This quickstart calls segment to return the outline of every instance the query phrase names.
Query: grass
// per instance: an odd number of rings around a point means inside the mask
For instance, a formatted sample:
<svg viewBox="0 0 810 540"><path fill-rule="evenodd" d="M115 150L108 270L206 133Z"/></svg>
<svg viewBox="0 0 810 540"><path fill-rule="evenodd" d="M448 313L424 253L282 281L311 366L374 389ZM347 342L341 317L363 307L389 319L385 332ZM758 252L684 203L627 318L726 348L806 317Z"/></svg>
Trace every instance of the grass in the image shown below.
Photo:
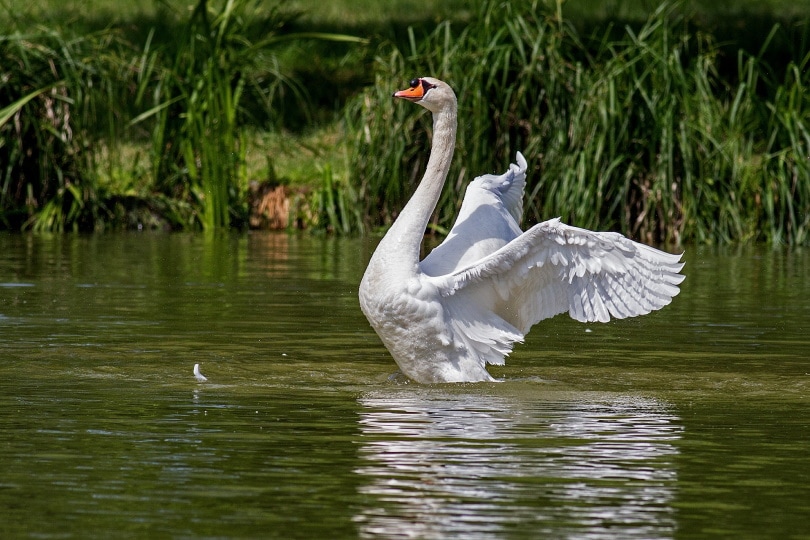
<svg viewBox="0 0 810 540"><path fill-rule="evenodd" d="M161 215L168 227L215 229L247 223L248 159L249 137L260 129L272 129L291 116L278 111L299 110L297 118L307 118L307 101L298 83L281 73L275 48L298 39L358 43L352 36L311 32L303 34L277 32L289 15L248 0L198 1L189 12L167 3L156 4L154 13L144 14L151 25L141 44L123 40L117 23L75 41L87 45L80 53L85 60L75 70L68 32L51 31L45 39L18 32L8 36L9 52L5 64L20 67L2 88L17 105L0 128L12 133L19 122L9 122L13 114L40 128L33 137L11 137L20 143L8 160L10 165L2 193L7 227L61 230L65 228L99 229L129 213ZM95 162L65 176L66 168L46 153L51 146L47 140L53 108L37 108L47 96L40 89L56 84L61 92L65 134L59 135L60 140L75 142L76 149L60 152L65 156L87 156ZM32 146L35 153L46 152L35 178L51 186L50 175L58 178L58 187L40 190L22 171L30 167L16 157L30 155ZM129 174L133 179L124 192L106 193L128 182L120 180ZM52 82L63 71L77 74L68 80ZM114 53L106 54L104 40L116 42ZM38 199L22 197L32 190L43 193ZM94 122L75 123L89 114L95 116ZM29 214L22 224L9 215ZM93 71L104 71L102 76L80 78ZM30 72L43 73L40 83ZM32 96L25 104L16 96ZM33 51L37 64L27 62ZM61 6L69 13L72 5ZM82 95L79 103L72 96Z"/></svg>
<svg viewBox="0 0 810 540"><path fill-rule="evenodd" d="M346 233L387 227L412 191L426 159L430 122L419 110L391 102L390 93L415 75L434 74L455 85L463 106L458 159L430 227L440 233L451 225L465 183L478 173L502 170L520 148L534 165L525 215L530 222L558 215L580 226L615 229L648 241L715 242L750 240L806 244L808 226L807 57L807 17L810 0L725 3L687 2L662 10L648 1L599 2L584 0L557 2L399 0L385 4L363 0L256 2L245 0L172 0L123 4L110 0L26 3L19 0L0 0L0 28L6 28L3 65L14 66L0 86L9 117L0 126L6 144L0 148L3 176L0 223L7 228L90 229L138 225L188 228L238 226L246 222L248 182L259 180L305 186L308 225ZM308 39L315 34L353 34L367 43ZM20 177L21 155L44 167ZM39 20L41 28L32 33L29 20ZM61 110L63 135L55 128Z"/></svg>
<svg viewBox="0 0 810 540"><path fill-rule="evenodd" d="M145 69L136 94L139 102L148 100L149 109L134 119L133 124L155 116L156 122L152 129L154 178L160 179L164 190L181 199L191 199L200 210L199 221L204 229L229 227L232 212L237 219L246 220L245 211L234 201L239 198L234 187L245 184L245 141L238 122L240 102L246 86L257 72L265 77L269 70L253 59L261 56L265 44L252 42L244 36L253 16L267 23L266 17L248 10L246 3L238 0L228 0L211 11L206 1L199 2L190 16L175 49L180 53L167 55L165 49L145 48L143 64L150 67Z"/></svg>
<svg viewBox="0 0 810 540"><path fill-rule="evenodd" d="M103 93L109 91L105 50L113 49L116 45L109 35L101 34L69 39L56 32L43 28L35 28L26 33L16 33L0 38L0 63L8 68L4 72L0 89L0 103L8 103L0 115L0 222L8 228L27 226L37 229L61 230L66 221L91 228L100 219L97 190L89 179L95 167L92 149L101 112L95 106L89 88L93 87Z"/></svg>

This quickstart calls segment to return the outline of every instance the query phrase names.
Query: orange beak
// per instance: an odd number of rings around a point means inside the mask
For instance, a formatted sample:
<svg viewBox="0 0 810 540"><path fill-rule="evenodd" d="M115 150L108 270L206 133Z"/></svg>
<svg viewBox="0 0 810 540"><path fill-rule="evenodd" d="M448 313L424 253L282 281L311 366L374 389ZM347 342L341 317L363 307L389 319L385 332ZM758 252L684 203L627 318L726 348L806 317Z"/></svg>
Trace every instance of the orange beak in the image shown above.
<svg viewBox="0 0 810 540"><path fill-rule="evenodd" d="M419 101L425 95L425 89L421 79L416 79L411 82L411 87L407 89L398 91L393 94L393 97L406 99L412 101Z"/></svg>

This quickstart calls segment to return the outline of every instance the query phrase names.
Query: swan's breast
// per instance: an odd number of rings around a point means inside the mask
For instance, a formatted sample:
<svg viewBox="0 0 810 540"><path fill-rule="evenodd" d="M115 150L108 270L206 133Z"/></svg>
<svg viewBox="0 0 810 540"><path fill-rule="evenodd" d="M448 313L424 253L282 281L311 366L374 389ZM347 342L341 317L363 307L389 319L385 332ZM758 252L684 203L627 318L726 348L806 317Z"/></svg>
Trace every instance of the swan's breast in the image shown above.
<svg viewBox="0 0 810 540"><path fill-rule="evenodd" d="M383 329L387 332L400 328L406 331L411 331L412 326L418 328L423 332L441 333L444 328L444 316L441 296L435 286L414 276L400 284L386 283L376 289L361 286L360 297L361 307L372 325L376 329Z"/></svg>
<svg viewBox="0 0 810 540"><path fill-rule="evenodd" d="M392 355L402 371L411 378L419 381L438 380L433 371L439 369L445 358L453 353L455 347L446 319L445 309L439 291L429 282L418 277L413 277L398 283L384 283L364 280L361 284L360 295L361 308L372 326Z"/></svg>

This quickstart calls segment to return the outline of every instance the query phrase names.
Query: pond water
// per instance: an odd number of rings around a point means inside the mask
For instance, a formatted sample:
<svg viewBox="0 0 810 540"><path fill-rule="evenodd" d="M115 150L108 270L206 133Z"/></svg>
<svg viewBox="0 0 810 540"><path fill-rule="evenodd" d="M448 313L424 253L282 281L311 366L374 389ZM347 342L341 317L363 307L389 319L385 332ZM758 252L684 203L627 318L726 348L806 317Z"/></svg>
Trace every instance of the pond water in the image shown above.
<svg viewBox="0 0 810 540"><path fill-rule="evenodd" d="M492 370L502 383L423 386L391 378L397 368L359 311L356 288L375 241L280 234L204 235L132 233L89 236L0 236L0 537L5 538L525 538L810 538L810 250L689 248L685 256L687 278L673 304L648 317L584 326L562 317L541 322L503 366ZM198 383L191 371L196 362L209 381Z"/></svg>

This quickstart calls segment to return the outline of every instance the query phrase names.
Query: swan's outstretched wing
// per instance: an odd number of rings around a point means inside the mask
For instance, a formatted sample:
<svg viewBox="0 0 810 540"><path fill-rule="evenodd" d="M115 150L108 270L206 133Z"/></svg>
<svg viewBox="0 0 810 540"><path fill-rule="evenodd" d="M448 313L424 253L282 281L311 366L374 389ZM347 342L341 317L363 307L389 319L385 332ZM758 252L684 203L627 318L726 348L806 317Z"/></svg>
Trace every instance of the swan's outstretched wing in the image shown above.
<svg viewBox="0 0 810 540"><path fill-rule="evenodd" d="M492 307L496 313L524 333L536 322L566 311L575 319L582 322L595 321L606 322L611 318L626 318L645 314L663 307L679 292L678 284L682 281L680 255L672 255L630 240L618 233L594 232L566 225L554 219L536 225L496 252L474 264L442 278L442 295L449 296L466 293L479 294L488 291L497 295Z"/></svg>
<svg viewBox="0 0 810 540"><path fill-rule="evenodd" d="M536 225L494 253L454 273L430 278L441 292L456 342L473 352L481 363L502 364L515 341L521 341L532 325L541 320L567 311L571 317L582 322L595 321L607 322L611 317L624 318L645 314L669 304L679 292L678 284L682 281L680 255L672 255L632 241L617 233L594 232L565 225L556 218Z"/></svg>
<svg viewBox="0 0 810 540"><path fill-rule="evenodd" d="M517 153L517 164L512 164L504 174L479 176L470 183L466 191L458 217L444 242L435 248L420 264L421 271L430 276L437 276L447 274L468 266L495 252L523 233L519 225L522 216L522 212L527 163L522 154Z"/></svg>

